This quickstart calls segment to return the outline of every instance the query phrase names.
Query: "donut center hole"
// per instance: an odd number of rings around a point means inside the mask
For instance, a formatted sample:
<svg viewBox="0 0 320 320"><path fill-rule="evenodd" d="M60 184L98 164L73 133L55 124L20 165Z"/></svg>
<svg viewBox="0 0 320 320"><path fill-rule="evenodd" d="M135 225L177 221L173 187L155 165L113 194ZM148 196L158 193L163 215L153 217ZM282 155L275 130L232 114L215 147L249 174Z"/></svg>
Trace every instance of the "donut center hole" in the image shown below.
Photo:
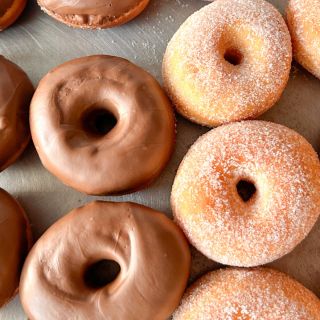
<svg viewBox="0 0 320 320"><path fill-rule="evenodd" d="M82 124L85 131L91 134L98 136L103 136L110 132L116 125L117 123L117 119L112 113L105 109L101 108L97 108L97 109L90 110L84 114L84 115L82 119Z"/></svg>
<svg viewBox="0 0 320 320"><path fill-rule="evenodd" d="M101 288L109 284L115 280L120 272L121 269L119 264L112 260L101 260L89 266L85 272L84 277L85 282L88 287L96 289Z"/></svg>
<svg viewBox="0 0 320 320"><path fill-rule="evenodd" d="M224 59L229 63L235 66L236 66L242 63L243 59L243 56L241 52L237 49L233 48L228 48L224 54Z"/></svg>
<svg viewBox="0 0 320 320"><path fill-rule="evenodd" d="M246 180L240 180L237 184L237 190L238 194L240 197L244 202L248 202L254 195L256 192L256 188L254 184L250 181Z"/></svg>

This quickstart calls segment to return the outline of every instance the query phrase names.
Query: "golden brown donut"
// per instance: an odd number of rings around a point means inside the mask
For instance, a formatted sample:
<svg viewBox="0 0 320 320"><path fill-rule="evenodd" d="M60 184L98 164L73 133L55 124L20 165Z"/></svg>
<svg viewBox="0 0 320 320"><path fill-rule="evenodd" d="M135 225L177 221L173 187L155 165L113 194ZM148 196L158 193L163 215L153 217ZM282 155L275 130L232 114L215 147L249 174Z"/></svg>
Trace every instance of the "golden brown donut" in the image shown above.
<svg viewBox="0 0 320 320"><path fill-rule="evenodd" d="M24 9L26 5L27 0L1 0L0 3L0 31L2 31L8 27L15 22L18 17L20 16Z"/></svg>
<svg viewBox="0 0 320 320"><path fill-rule="evenodd" d="M156 80L144 70L122 58L101 55L80 58L68 62L52 70L41 81L36 91L31 104L30 123L33 141L44 166L66 184L82 192L90 194L110 194L131 192L144 187L149 184L160 174L167 163L173 151L175 139L175 121L172 106Z"/></svg>
<svg viewBox="0 0 320 320"><path fill-rule="evenodd" d="M310 291L298 282L287 275L278 271L267 268L241 269L235 268L229 268L208 273L193 284L187 291L180 306L174 315L173 320L256 320L320 320L320 300Z"/></svg>
<svg viewBox="0 0 320 320"><path fill-rule="evenodd" d="M38 0L38 3L43 11L55 19L70 26L80 28L101 29L114 27L125 23L133 19L141 13L145 9L150 0L80 0L76 1L72 0Z"/></svg>
<svg viewBox="0 0 320 320"><path fill-rule="evenodd" d="M31 245L31 232L30 225L24 211L17 201L8 193L4 190L0 188L0 285L0 308L14 297L18 290L21 268L28 251Z"/></svg>
<svg viewBox="0 0 320 320"><path fill-rule="evenodd" d="M320 2L316 0L289 0L287 10L287 20L292 39L294 58L299 63L316 77L320 79L320 27L319 23L320 15Z"/></svg>
<svg viewBox="0 0 320 320"><path fill-rule="evenodd" d="M185 289L190 269L190 253L187 241L179 228L163 214L152 209L133 203L94 202L74 210L50 227L34 246L25 263L21 279L20 294L23 306L30 320L59 320L63 319L74 320L103 320L107 319L118 320L166 320L178 305ZM111 260L119 266L117 270L108 269Z"/></svg>
<svg viewBox="0 0 320 320"><path fill-rule="evenodd" d="M0 171L2 171L14 162L19 157L26 147L30 139L29 120L29 106L34 90L31 82L25 72L16 65L0 55L0 140Z"/></svg>
<svg viewBox="0 0 320 320"><path fill-rule="evenodd" d="M318 157L310 144L300 135L294 131L281 125L269 122L251 120L222 126L210 131L198 139L185 156L179 168L172 187L171 204L176 222L180 225L191 243L206 256L223 264L238 266L255 266L270 262L288 253L305 238L315 223L320 213L320 165Z"/></svg>
<svg viewBox="0 0 320 320"><path fill-rule="evenodd" d="M176 107L178 112L190 120L203 125L216 126L224 123L256 117L272 107L280 97L287 83L291 66L292 54L290 35L281 14L269 3L263 0L217 0L201 9L187 19L172 38L165 53L163 63L163 77L166 90Z"/></svg>

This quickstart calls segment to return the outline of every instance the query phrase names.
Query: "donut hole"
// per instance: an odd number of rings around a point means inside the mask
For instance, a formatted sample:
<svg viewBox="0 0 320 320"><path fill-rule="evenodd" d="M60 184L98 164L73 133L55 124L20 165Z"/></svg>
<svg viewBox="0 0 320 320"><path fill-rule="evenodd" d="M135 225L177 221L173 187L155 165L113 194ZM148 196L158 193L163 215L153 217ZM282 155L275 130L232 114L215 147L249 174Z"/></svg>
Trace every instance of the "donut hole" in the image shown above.
<svg viewBox="0 0 320 320"><path fill-rule="evenodd" d="M236 66L242 63L243 59L243 55L238 49L234 48L230 48L226 50L224 54L224 58L228 63L233 65Z"/></svg>
<svg viewBox="0 0 320 320"><path fill-rule="evenodd" d="M256 189L255 184L248 180L240 180L237 184L236 189L237 187L237 192L240 197L244 202L248 202L253 197L256 192Z"/></svg>
<svg viewBox="0 0 320 320"><path fill-rule="evenodd" d="M82 125L85 131L90 134L92 135L99 136L103 136L107 134L116 126L117 122L117 118L109 111L103 108L96 108L89 110L83 115L82 120Z"/></svg>
<svg viewBox="0 0 320 320"><path fill-rule="evenodd" d="M114 281L117 277L121 270L120 265L116 261L110 260L101 260L89 266L86 270L84 275L84 279L87 286L94 289L98 289L103 287L109 284Z"/></svg>

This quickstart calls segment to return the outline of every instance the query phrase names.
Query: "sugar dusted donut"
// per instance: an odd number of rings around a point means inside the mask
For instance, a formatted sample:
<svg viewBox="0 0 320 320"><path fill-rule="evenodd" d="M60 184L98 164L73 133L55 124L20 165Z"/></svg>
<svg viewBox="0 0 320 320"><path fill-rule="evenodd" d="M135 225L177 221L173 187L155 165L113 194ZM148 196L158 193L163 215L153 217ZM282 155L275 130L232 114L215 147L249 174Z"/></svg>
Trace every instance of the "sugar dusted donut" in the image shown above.
<svg viewBox="0 0 320 320"><path fill-rule="evenodd" d="M33 141L44 166L66 184L82 192L90 194L114 194L131 192L144 187L149 184L160 174L167 163L173 151L175 139L175 121L172 106L159 84L150 74L127 60L117 57L100 55L76 59L61 65L50 72L42 79L32 100L30 114L30 124Z"/></svg>
<svg viewBox="0 0 320 320"><path fill-rule="evenodd" d="M163 60L163 77L166 90L174 103L178 112L190 120L203 125L214 126L233 121L256 117L270 108L279 99L288 79L291 65L292 55L290 35L281 14L269 3L263 0L217 0L190 16L175 34L169 44Z"/></svg>
<svg viewBox="0 0 320 320"><path fill-rule="evenodd" d="M0 31L2 31L8 27L16 21L23 11L26 5L27 0L1 0L0 3Z"/></svg>
<svg viewBox="0 0 320 320"><path fill-rule="evenodd" d="M44 11L55 19L72 27L96 29L109 28L123 24L133 19L141 13L145 9L149 2L149 0L80 0L76 1L72 0L37 0L43 11Z"/></svg>
<svg viewBox="0 0 320 320"><path fill-rule="evenodd" d="M316 0L289 0L287 11L287 20L292 39L294 56L295 60L315 76L320 79L320 27L319 23L320 17L320 2Z"/></svg>
<svg viewBox="0 0 320 320"><path fill-rule="evenodd" d="M32 243L31 231L29 222L24 211L17 201L8 193L4 190L0 188L0 285L0 307L1 307L12 299L18 291L20 274L24 260Z"/></svg>
<svg viewBox="0 0 320 320"><path fill-rule="evenodd" d="M16 161L25 149L30 140L29 119L29 109L30 103L34 90L31 82L25 72L15 64L0 55L0 140L0 172Z"/></svg>
<svg viewBox="0 0 320 320"><path fill-rule="evenodd" d="M247 320L251 319L268 320L274 319L281 320L320 320L320 301L314 294L299 283L285 274L275 270L267 268L241 269L233 268L227 269L211 272L207 274L194 283L187 291L180 306L174 315L173 320Z"/></svg>
<svg viewBox="0 0 320 320"><path fill-rule="evenodd" d="M54 320L69 319L86 320L90 319L99 320L111 319L116 320L166 320L178 305L185 289L190 269L190 253L187 241L179 228L163 214L149 208L133 203L94 202L71 212L50 227L34 246L25 263L21 279L20 294L23 306L29 318L33 320Z"/></svg>
<svg viewBox="0 0 320 320"><path fill-rule="evenodd" d="M288 253L305 238L318 218L320 211L320 164L316 153L308 142L296 132L279 124L253 120L225 125L212 130L198 139L190 149L179 167L172 189L171 202L174 215L177 222L182 228L190 241L195 247L208 257L223 264L238 266L255 266L270 262Z"/></svg>

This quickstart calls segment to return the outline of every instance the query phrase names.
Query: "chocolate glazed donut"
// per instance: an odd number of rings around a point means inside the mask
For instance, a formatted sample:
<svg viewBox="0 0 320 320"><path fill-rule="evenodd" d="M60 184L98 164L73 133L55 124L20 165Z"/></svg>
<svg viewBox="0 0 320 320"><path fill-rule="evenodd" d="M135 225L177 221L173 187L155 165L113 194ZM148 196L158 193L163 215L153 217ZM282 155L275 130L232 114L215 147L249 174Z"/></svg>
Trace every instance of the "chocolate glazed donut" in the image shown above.
<svg viewBox="0 0 320 320"><path fill-rule="evenodd" d="M30 123L33 141L44 166L66 184L82 192L95 195L104 194L115 194L131 192L146 186L160 174L170 157L174 147L175 131L175 121L173 111L168 99L155 79L145 71L124 59L116 57L101 55L81 58L66 63L55 69L42 79L31 103Z"/></svg>
<svg viewBox="0 0 320 320"><path fill-rule="evenodd" d="M29 249L32 241L30 225L23 209L13 197L4 190L0 188L0 307L2 306L12 299L18 290L19 281L22 265Z"/></svg>
<svg viewBox="0 0 320 320"><path fill-rule="evenodd" d="M21 301L30 320L59 320L63 319L74 320L103 320L107 319L118 320L166 320L179 304L187 282L190 265L190 252L183 233L173 222L164 215L150 208L132 203L94 202L74 210L50 227L34 246L27 258L22 274L20 288ZM111 262L117 267L108 271Z"/></svg>
<svg viewBox="0 0 320 320"><path fill-rule="evenodd" d="M145 9L150 0L80 0L76 1L72 0L38 0L39 5L41 6L42 10L57 20L68 25L73 27L97 29L114 27L125 23L133 19L141 13Z"/></svg>
<svg viewBox="0 0 320 320"><path fill-rule="evenodd" d="M30 139L30 133L28 121L29 106L34 89L28 77L18 66L1 56L0 57L0 132L0 172L6 168L16 160L24 150Z"/></svg>
<svg viewBox="0 0 320 320"><path fill-rule="evenodd" d="M2 31L8 27L12 24L13 24L23 11L26 5L27 0L1 0L0 3L0 31Z"/></svg>

